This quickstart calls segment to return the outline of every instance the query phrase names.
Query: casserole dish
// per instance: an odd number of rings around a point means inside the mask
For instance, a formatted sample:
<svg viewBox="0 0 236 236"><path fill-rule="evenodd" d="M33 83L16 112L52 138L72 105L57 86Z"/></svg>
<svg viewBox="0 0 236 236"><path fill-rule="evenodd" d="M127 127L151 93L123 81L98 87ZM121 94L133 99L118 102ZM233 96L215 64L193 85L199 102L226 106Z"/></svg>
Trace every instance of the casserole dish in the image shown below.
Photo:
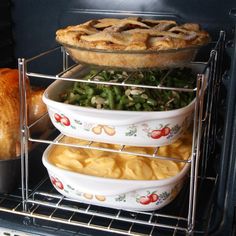
<svg viewBox="0 0 236 236"><path fill-rule="evenodd" d="M135 179L122 179L114 177L108 177L90 175L78 172L74 167L76 166L75 162L80 162L84 168L92 169L93 174L95 169L90 164L91 158L97 167L95 172L105 173L108 168L106 160L104 165L102 164L98 166L98 162L104 161L104 157L109 160L111 154L102 153L99 158L99 152L92 153L88 156L84 156L84 163L81 158L85 154L81 150L81 156L77 156L81 149L59 146L52 143L45 151L42 158L42 161L48 172L51 182L57 191L66 197L83 202L110 207L125 209L146 211L159 209L172 201L177 195L183 186L185 178L188 172L190 163L180 163L178 166L175 162L167 160L154 160L161 164L159 167L151 170L152 174L158 172L159 179L152 180L143 180L136 179L137 176L141 176L140 173L135 175ZM181 144L171 146L165 153L171 152L176 153L173 148L181 150L178 154L184 158L188 158L191 154L191 146L189 146L189 140L184 139ZM120 162L124 154L115 154L117 158L116 165L126 172L127 164L122 167ZM137 156L124 156L128 164L136 165ZM140 171L147 174L145 169L143 171L144 166L140 164L141 169ZM131 169L139 172L135 166ZM117 172L116 169L111 169L112 173ZM62 135L59 135L57 139L61 139ZM148 160L144 156L144 160ZM105 171L101 170L103 167Z"/></svg>
<svg viewBox="0 0 236 236"><path fill-rule="evenodd" d="M50 118L54 126L62 133L67 136L100 142L136 146L159 146L171 144L180 137L183 132L188 128L192 121L193 114L195 103L195 99L186 106L179 109L164 111L150 111L146 112L142 111L133 111L111 110L98 109L61 103L59 98L61 93L71 86L72 81L61 80L57 80L46 89L43 96L43 100L47 106ZM187 65L193 70L194 74L202 72L205 64L195 63L195 64Z"/></svg>
<svg viewBox="0 0 236 236"><path fill-rule="evenodd" d="M160 146L172 143L179 138L184 131L188 128L191 123L195 103L195 99L187 106L183 108L171 111L161 112L138 112L126 111L102 110L71 105L58 102L52 99L53 91L60 91L60 89L64 89L67 82L63 81L57 81L47 89L43 99L47 106L49 115L54 126L62 133L67 136L84 139L92 141L125 145L142 146ZM168 132L166 135L162 134L164 128L168 128Z"/></svg>

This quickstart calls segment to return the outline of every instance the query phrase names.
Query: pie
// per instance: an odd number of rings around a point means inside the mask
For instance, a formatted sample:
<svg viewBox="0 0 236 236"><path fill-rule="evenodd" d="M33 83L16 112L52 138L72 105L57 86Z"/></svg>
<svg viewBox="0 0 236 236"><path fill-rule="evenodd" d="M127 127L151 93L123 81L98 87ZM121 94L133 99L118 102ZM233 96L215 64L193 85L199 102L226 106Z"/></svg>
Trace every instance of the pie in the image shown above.
<svg viewBox="0 0 236 236"><path fill-rule="evenodd" d="M192 59L195 54L196 50L200 46L207 44L210 40L210 36L206 31L202 30L198 24L192 23L179 24L172 20L162 20L146 19L130 17L122 19L110 18L91 20L79 25L69 26L63 29L56 30L56 40L60 43L65 46L71 56L77 61L99 65L137 68L142 67L156 67L163 64L166 65L181 62L185 62ZM159 61L162 57L163 62Z"/></svg>

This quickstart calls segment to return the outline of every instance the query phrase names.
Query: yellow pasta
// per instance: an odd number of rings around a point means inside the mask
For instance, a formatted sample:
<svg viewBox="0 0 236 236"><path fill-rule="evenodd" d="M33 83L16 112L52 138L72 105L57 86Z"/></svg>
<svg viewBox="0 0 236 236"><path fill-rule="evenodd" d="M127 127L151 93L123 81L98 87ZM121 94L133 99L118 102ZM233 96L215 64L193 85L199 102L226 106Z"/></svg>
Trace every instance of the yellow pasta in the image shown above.
<svg viewBox="0 0 236 236"><path fill-rule="evenodd" d="M102 150L76 148L64 146L59 146L55 145L49 153L49 162L50 162L60 168L88 175L109 178L139 180L158 180L171 177L179 173L185 164L182 162L177 162L170 160L165 160L154 158L150 158L141 156L110 152L100 151ZM158 150L158 156L172 157L183 160L190 158L192 146L192 135L188 133L171 145L160 147ZM151 154L154 152L154 148L146 147L126 147L125 150L130 152L146 154ZM71 142L69 143L84 145L89 142L83 140L65 137L62 142ZM96 147L119 149L118 145L99 143L95 143Z"/></svg>

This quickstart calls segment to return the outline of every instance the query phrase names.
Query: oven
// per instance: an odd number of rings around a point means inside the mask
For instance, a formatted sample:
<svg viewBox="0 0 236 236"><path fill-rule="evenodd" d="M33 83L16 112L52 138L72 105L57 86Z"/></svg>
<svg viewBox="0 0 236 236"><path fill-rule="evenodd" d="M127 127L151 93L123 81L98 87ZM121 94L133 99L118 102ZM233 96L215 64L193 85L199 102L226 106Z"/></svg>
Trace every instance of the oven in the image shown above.
<svg viewBox="0 0 236 236"><path fill-rule="evenodd" d="M20 168L21 172L17 187L9 193L0 194L0 227L2 235L235 235L235 206L236 194L234 184L236 178L235 157L235 81L236 71L235 62L236 56L235 31L235 3L231 1L149 1L121 1L80 1L76 0L68 1L34 1L30 0L14 1L3 0L0 4L0 33L0 45L1 49L0 62L1 67L7 67L18 68L19 72L21 111L20 115L21 127L21 149ZM42 156L48 145L60 143L60 139L54 139L61 133L50 125L44 135L31 135L30 130L47 119L47 114L31 125L27 126L27 94L25 77L28 77L33 85L47 87L54 81L73 78L73 72L78 65L72 60L64 48L55 41L55 33L58 28L80 23L93 18L120 18L129 16L176 20L180 22L197 22L210 33L212 40L209 44L200 49L193 63L194 67L199 64L204 68L196 76L197 82L195 90L196 94L196 101L194 111L192 156L189 161L190 169L186 182L178 195L172 202L160 209L153 211L132 210L115 208L74 200L57 192L51 182L46 169L42 163ZM124 145L120 145L119 150L105 149L110 153L117 153L124 152ZM88 149L98 149L90 145L80 145L79 148ZM28 141L33 143L34 148L29 152ZM155 151L147 157L157 157Z"/></svg>

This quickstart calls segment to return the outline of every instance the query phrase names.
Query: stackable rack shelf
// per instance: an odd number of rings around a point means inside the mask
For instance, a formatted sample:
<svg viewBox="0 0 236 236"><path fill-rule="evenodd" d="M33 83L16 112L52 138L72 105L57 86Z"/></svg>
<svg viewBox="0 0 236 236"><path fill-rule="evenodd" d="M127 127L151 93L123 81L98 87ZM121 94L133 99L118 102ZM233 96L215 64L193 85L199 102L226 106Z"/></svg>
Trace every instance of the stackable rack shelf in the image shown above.
<svg viewBox="0 0 236 236"><path fill-rule="evenodd" d="M214 133L208 131L214 129L212 109L216 101L214 95L220 78L218 68L219 59L224 46L225 35L222 31L219 38L210 54L209 60L206 64L205 70L208 70L208 77L207 88L204 90L204 74L197 75L197 84L194 90L196 94L196 102L194 116L192 154L190 160L183 161L191 164L189 179L187 183L179 195L172 203L160 210L153 212L143 212L115 209L81 203L65 197L61 195L53 188L47 175L37 181L37 184L32 185L29 172L29 162L30 154L28 148L28 140L41 145L36 145L35 149L39 148L39 155L42 153L46 145L50 144L75 146L79 148L86 148L97 149L110 152L115 152L139 155L143 154L130 152L126 152L124 144L118 149L101 148L93 146L93 141L86 145L78 145L61 143L59 139L55 140L53 135L46 135L46 137L33 137L29 134L31 129L45 118L46 114L33 124L27 126L27 108L26 101L27 97L26 84L26 77L50 80L58 80L56 79L79 81L72 77L63 77L67 72L75 69L78 65L70 65L69 57L62 47L55 48L30 59L21 58L18 62L19 67L21 106L21 162L22 176L21 186L16 193L5 195L0 197L0 211L24 216L35 226L40 225L44 227L46 222L55 222L71 226L73 233L76 233L77 227L82 227L121 234L132 235L155 235L160 232L162 235L191 234L194 232L203 232L204 229L198 226L203 224L207 228L206 223L208 219L197 219L196 207L200 205L204 207L210 214L212 197L214 193L217 180L216 176L206 176L202 174L206 168L209 149L208 145L202 145L201 140L203 137L206 142L211 139ZM55 75L30 72L29 65L34 62L53 53L61 54L62 62L62 71ZM204 192L206 188L209 193L208 198L203 204L197 197L200 192ZM158 146L152 155L144 155L152 158L171 159L177 161L174 157L162 157L157 155ZM111 82L103 82L111 85L126 86L137 86L132 84L126 83L119 84ZM154 89L177 89L168 87L140 85ZM201 171L199 175L200 157L201 159ZM59 225L53 227L60 231ZM43 225L40 224L41 220L45 221ZM96 81L87 81L94 83L100 83ZM86 81L79 80L81 83ZM178 90L187 90L182 88Z"/></svg>

